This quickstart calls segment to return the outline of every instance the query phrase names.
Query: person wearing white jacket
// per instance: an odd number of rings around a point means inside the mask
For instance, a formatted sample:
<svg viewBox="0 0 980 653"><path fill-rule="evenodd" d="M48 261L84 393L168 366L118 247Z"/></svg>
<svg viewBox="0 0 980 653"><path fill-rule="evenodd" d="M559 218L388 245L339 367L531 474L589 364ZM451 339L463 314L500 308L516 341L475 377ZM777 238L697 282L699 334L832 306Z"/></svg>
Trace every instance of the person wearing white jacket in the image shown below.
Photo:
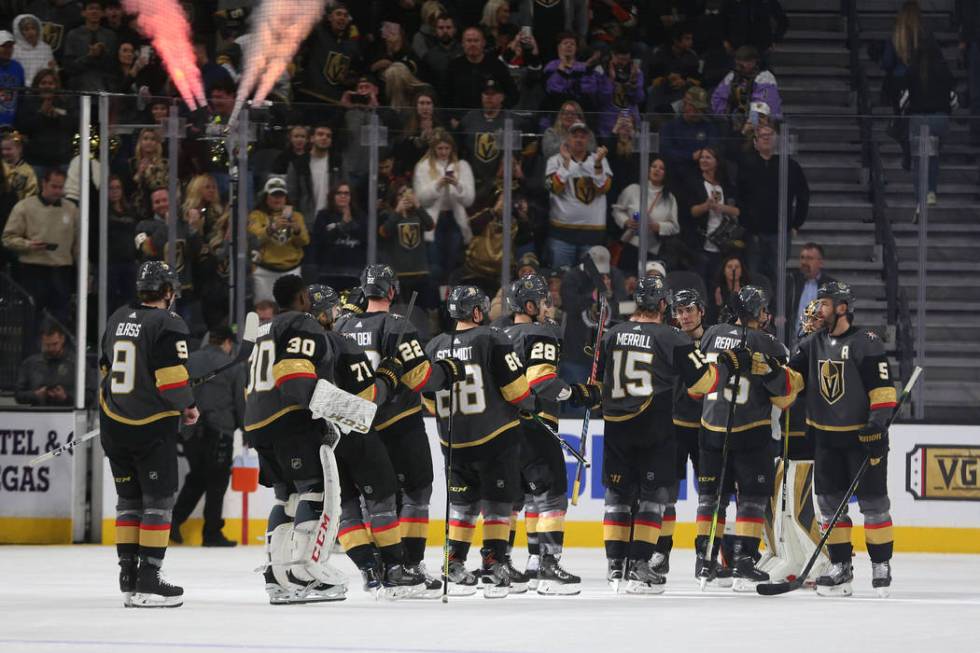
<svg viewBox="0 0 980 653"><path fill-rule="evenodd" d="M612 214L615 221L624 230L621 239L624 243L618 267L630 274L636 274L638 264L641 221L645 222L649 228L648 251L648 258L662 257L661 252L664 238L679 234L678 210L676 199L666 187L666 164L662 158L654 157L650 162L647 184L647 211L641 211L640 200L640 185L636 183L627 186L621 193L616 204L612 208ZM646 216L645 221L639 216Z"/></svg>
<svg viewBox="0 0 980 653"><path fill-rule="evenodd" d="M21 64L24 70L26 86L31 86L36 75L40 71L47 68L56 68L55 57L51 48L41 37L41 22L34 14L21 14L14 19L12 26L15 42L13 54L13 58Z"/></svg>
<svg viewBox="0 0 980 653"><path fill-rule="evenodd" d="M475 184L471 168L467 162L458 158L456 147L451 135L443 129L435 129L432 134L428 153L415 165L413 177L413 190L420 205L432 218L435 223L435 229L423 233L429 255L430 272L436 283L443 283L451 272L462 264L466 245L472 238L466 209L473 203L475 195Z"/></svg>

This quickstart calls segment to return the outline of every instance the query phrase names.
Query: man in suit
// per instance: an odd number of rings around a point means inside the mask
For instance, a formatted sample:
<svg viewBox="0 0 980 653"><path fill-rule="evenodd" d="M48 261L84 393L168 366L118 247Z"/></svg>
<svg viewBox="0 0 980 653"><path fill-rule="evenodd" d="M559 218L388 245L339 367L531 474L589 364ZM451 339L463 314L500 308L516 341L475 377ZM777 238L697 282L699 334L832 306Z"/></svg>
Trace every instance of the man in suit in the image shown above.
<svg viewBox="0 0 980 653"><path fill-rule="evenodd" d="M823 273L824 257L824 249L820 244L813 242L806 242L800 252L800 269L791 271L787 276L787 301L788 319L786 333L787 344L795 343L799 332L803 312L809 302L816 298L817 289L820 285L836 281L833 277Z"/></svg>

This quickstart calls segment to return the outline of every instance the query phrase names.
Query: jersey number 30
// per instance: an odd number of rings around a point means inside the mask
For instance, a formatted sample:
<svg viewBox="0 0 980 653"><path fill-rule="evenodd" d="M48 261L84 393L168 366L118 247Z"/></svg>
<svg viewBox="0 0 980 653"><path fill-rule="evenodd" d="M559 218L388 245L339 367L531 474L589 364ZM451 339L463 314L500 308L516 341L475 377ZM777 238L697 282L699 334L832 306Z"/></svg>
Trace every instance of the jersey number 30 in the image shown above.
<svg viewBox="0 0 980 653"><path fill-rule="evenodd" d="M249 380L246 390L246 395L256 392L263 392L271 390L274 386L274 379L273 370L275 354L275 344L273 340L265 340L257 343L249 358L250 368Z"/></svg>

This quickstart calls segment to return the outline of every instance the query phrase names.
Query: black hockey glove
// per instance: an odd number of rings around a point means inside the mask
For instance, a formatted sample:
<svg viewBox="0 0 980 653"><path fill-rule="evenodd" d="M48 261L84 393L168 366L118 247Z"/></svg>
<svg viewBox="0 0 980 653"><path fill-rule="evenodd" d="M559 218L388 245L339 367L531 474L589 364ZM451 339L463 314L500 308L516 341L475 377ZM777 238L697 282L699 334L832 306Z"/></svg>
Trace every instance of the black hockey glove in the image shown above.
<svg viewBox="0 0 980 653"><path fill-rule="evenodd" d="M450 357L435 361L434 365L439 366L446 378L444 389L449 387L454 383L462 381L466 378L466 372L464 363L457 359Z"/></svg>
<svg viewBox="0 0 980 653"><path fill-rule="evenodd" d="M345 302L342 306L342 311L347 314L360 315L366 311L368 303L368 299L361 288L355 288L349 293Z"/></svg>
<svg viewBox="0 0 980 653"><path fill-rule="evenodd" d="M859 430L858 437L860 443L868 455L871 459L871 464L876 465L887 453L889 449L888 436L888 429L872 422L871 421Z"/></svg>
<svg viewBox="0 0 980 653"><path fill-rule="evenodd" d="M752 354L747 348L722 350L718 352L718 364L726 368L730 377L741 371L741 375L747 375L751 372Z"/></svg>
<svg viewBox="0 0 980 653"><path fill-rule="evenodd" d="M404 372L404 366L397 357L392 356L381 360L375 372L375 376L388 384L390 392L394 392L398 387L400 378Z"/></svg>
<svg viewBox="0 0 980 653"><path fill-rule="evenodd" d="M579 383L570 385L571 392L570 403L575 406L586 407L591 409L595 409L601 404L601 385L590 383Z"/></svg>

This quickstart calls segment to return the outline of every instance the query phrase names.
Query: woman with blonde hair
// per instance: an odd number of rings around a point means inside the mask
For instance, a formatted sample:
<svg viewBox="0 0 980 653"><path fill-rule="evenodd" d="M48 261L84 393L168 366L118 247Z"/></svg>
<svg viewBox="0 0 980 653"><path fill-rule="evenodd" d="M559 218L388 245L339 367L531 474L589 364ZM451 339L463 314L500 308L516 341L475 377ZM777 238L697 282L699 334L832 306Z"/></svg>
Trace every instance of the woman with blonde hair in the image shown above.
<svg viewBox="0 0 980 653"><path fill-rule="evenodd" d="M475 195L475 185L471 167L466 161L458 158L455 142L450 134L442 128L433 130L428 152L415 166L413 178L413 190L421 206L435 222L435 230L424 232L424 238L427 244L431 274L436 283L443 283L449 274L461 264L464 246L472 237L466 209L473 203Z"/></svg>
<svg viewBox="0 0 980 653"><path fill-rule="evenodd" d="M427 0L421 5L420 14L421 24L412 41L412 50L420 61L424 58L429 49L436 46L438 40L435 33L437 17L447 14L445 6L437 0Z"/></svg>
<svg viewBox="0 0 980 653"><path fill-rule="evenodd" d="M168 162L163 156L163 150L162 137L159 130L154 128L146 128L140 131L133 157L130 162L130 167L133 174L132 181L135 187L133 198L133 204L137 207L139 214L147 216L151 214L149 197L152 190L168 186L169 177L168 172Z"/></svg>
<svg viewBox="0 0 980 653"><path fill-rule="evenodd" d="M185 193L185 198L182 206L184 219L189 222L200 221L203 228L202 232L206 239L210 241L218 219L228 210L222 203L215 178L208 174L200 174L193 177L188 183Z"/></svg>
<svg viewBox="0 0 980 653"><path fill-rule="evenodd" d="M510 22L510 6L508 0L489 0L484 6L480 24L487 33L488 41L496 44L499 34L499 27Z"/></svg>
<svg viewBox="0 0 980 653"><path fill-rule="evenodd" d="M411 111L416 94L425 84L415 77L409 68L403 63L397 62L391 64L384 72L382 76L384 84L385 95L389 106L402 114L407 114Z"/></svg>
<svg viewBox="0 0 980 653"><path fill-rule="evenodd" d="M572 99L562 103L555 122L545 132L542 139L542 155L546 161L558 153L562 143L566 142L570 132L570 127L576 123L585 123L585 114L580 104ZM594 151L596 144L594 137L590 132L590 140L588 144L589 151Z"/></svg>

